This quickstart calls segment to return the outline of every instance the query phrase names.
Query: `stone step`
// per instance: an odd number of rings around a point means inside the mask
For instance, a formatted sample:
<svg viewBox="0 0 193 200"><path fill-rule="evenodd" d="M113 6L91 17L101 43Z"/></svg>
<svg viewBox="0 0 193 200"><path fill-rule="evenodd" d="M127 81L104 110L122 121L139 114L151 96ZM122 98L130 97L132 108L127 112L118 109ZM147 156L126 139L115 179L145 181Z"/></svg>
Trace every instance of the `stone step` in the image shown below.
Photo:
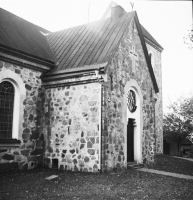
<svg viewBox="0 0 193 200"><path fill-rule="evenodd" d="M129 162L128 161L127 166L132 166L137 164L137 162L135 161L133 162Z"/></svg>
<svg viewBox="0 0 193 200"><path fill-rule="evenodd" d="M145 167L143 166L145 165L135 162L130 162L128 163L127 164L127 168L133 169L137 169Z"/></svg>
<svg viewBox="0 0 193 200"><path fill-rule="evenodd" d="M145 166L142 164L138 164L133 167L135 169L143 168Z"/></svg>

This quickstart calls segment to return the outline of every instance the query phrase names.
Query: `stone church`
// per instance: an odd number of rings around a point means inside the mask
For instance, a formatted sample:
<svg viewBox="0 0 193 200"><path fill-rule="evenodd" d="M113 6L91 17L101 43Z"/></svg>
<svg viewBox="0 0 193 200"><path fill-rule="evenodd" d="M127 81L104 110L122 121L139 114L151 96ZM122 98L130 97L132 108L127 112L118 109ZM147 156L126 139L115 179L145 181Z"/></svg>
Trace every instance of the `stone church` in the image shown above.
<svg viewBox="0 0 193 200"><path fill-rule="evenodd" d="M23 19L5 10L0 8L0 171L10 169L26 170L41 166L66 170L95 172L102 171L110 171L114 169L126 169L129 162L146 163L153 162L155 154L163 152L162 105L162 77L161 54L163 48L141 24L135 11L127 13L121 6L111 3L101 20L55 32L50 32Z"/></svg>

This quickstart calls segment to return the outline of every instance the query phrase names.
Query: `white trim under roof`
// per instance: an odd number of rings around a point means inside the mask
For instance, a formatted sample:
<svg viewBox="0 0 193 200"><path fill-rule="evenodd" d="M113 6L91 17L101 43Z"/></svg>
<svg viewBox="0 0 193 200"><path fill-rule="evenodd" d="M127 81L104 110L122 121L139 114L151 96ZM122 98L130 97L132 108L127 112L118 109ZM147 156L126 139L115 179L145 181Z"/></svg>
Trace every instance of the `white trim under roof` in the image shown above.
<svg viewBox="0 0 193 200"><path fill-rule="evenodd" d="M164 51L163 50L163 49L159 47L154 43L151 41L145 36L144 37L144 33L143 35L145 40L145 42L146 42L154 48L158 50L160 52Z"/></svg>

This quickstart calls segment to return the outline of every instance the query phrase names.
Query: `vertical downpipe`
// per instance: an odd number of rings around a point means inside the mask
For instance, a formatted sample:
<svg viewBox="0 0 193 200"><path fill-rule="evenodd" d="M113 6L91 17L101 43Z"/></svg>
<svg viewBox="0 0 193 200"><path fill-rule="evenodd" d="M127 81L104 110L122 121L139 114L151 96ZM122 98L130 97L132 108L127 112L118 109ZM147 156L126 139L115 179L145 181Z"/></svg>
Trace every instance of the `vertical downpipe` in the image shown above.
<svg viewBox="0 0 193 200"><path fill-rule="evenodd" d="M105 124L106 113L104 112L106 112L107 102L104 101L107 101L107 88L109 88L109 87L108 83L104 82L102 82L101 85L101 107L100 111L101 109L100 118L100 147L101 155L100 153L101 159L100 158L101 166L101 172L106 168L105 159L106 152L105 147L107 136L107 124Z"/></svg>
<svg viewBox="0 0 193 200"><path fill-rule="evenodd" d="M103 99L103 86L104 85L100 84L100 102L99 106L100 106L99 123L100 123L99 126L100 133L99 134L99 153L100 159L99 157L100 161L99 159L100 165L100 171L102 174L102 109L103 101L102 103Z"/></svg>
<svg viewBox="0 0 193 200"><path fill-rule="evenodd" d="M99 139L100 143L100 153L101 173L105 167L105 149L102 148L106 145L101 143L106 141L105 139L106 135L104 135L105 129L104 130L104 125L105 105L106 105L105 102L106 98L105 100L106 92L106 86L104 82L102 83L101 84L101 105L100 103L101 108L100 111L101 109L100 118L100 141ZM104 163L104 167L103 165Z"/></svg>

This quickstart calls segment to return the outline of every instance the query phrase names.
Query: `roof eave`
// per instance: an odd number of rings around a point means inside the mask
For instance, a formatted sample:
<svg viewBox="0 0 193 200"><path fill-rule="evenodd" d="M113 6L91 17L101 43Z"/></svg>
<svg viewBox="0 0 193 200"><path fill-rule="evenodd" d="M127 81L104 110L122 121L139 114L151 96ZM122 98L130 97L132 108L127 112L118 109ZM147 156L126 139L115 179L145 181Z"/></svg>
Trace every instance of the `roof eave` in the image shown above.
<svg viewBox="0 0 193 200"><path fill-rule="evenodd" d="M146 43L147 43L153 47L160 52L162 52L164 49L160 46L156 45L153 41L149 40L149 38L147 38L147 37L143 35Z"/></svg>
<svg viewBox="0 0 193 200"><path fill-rule="evenodd" d="M68 69L55 72L49 72L46 74L42 75L42 78L43 82L56 81L58 81L64 79L68 79L74 77L79 77L89 73L90 74L91 72L91 74L95 73L96 69L98 71L104 71L105 67L107 66L108 62L105 62L105 63L89 65L81 67Z"/></svg>
<svg viewBox="0 0 193 200"><path fill-rule="evenodd" d="M55 64L53 61L48 60L35 56L32 55L21 51L10 47L5 45L0 44L0 52L13 56L17 57L21 59L24 59L31 62L47 66L47 67L52 68L56 65Z"/></svg>

